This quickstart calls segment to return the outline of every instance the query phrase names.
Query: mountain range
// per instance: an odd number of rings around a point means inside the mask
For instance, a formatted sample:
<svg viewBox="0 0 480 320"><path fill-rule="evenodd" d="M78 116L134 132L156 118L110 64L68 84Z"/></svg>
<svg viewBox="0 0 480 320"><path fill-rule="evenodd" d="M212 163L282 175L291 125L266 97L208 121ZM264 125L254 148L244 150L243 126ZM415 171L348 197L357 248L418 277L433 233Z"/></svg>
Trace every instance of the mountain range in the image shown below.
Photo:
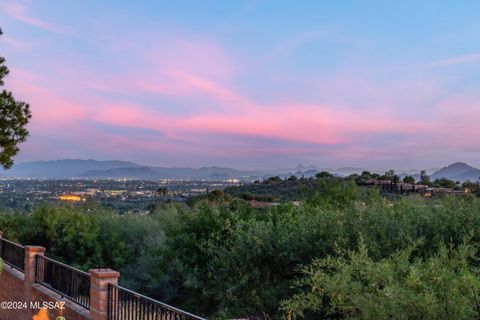
<svg viewBox="0 0 480 320"><path fill-rule="evenodd" d="M62 178L79 177L86 172L90 170L97 170L101 171L106 170L122 168L137 168L142 166L132 162L120 161L98 161L90 159L86 160L70 159L64 160L38 161L15 164L11 169L0 171L4 176L22 178Z"/></svg>
<svg viewBox="0 0 480 320"><path fill-rule="evenodd" d="M15 164L10 170L0 170L0 176L16 178L59 179L67 178L112 179L120 178L135 179L162 179L166 178L175 179L215 179L219 180L231 178L260 178L269 173L262 171L242 171L230 168L212 166L212 167L191 168L187 167L165 167L145 166L131 162L121 161L99 161L91 159L86 160L76 159L68 159L64 160L44 161L38 161Z"/></svg>
<svg viewBox="0 0 480 320"><path fill-rule="evenodd" d="M305 166L301 164L294 168L285 168L281 169L244 171L231 168L214 166L197 168L183 167L165 167L147 166L125 161L99 161L91 159L86 160L76 159L65 159L67 160L38 161L15 164L12 169L0 171L0 176L16 178L42 178L51 179L74 178L101 179L116 179L121 178L146 180L165 179L199 179L222 180L232 178L253 180L276 175L283 177L293 175L311 177L322 171L327 171L340 176L345 176L355 173L359 174L367 169L363 168L347 167L336 169L322 168L314 166ZM469 180L476 181L480 176L480 170L465 163L458 162L437 170L427 170L431 175L432 180L444 177L449 179L462 181ZM419 180L418 170L397 171L400 176L410 175ZM373 172L382 173L381 171L369 171Z"/></svg>

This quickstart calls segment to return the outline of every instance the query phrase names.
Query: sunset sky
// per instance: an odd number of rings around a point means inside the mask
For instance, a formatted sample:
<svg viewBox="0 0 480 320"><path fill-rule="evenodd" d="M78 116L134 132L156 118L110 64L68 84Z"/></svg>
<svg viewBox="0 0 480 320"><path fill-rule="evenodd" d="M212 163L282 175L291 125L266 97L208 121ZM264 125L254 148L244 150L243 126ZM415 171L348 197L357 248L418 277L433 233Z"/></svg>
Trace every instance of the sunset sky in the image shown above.
<svg viewBox="0 0 480 320"><path fill-rule="evenodd" d="M22 145L17 161L83 158L128 160L151 165L194 167L216 165L244 168L273 168L309 164L325 167L358 166L381 169L392 167L405 169L442 166L454 161L465 161L480 167L480 1L207 1L100 1L0 0L0 26L5 34L0 39L0 55L5 56L11 73L5 82L18 98L30 102L33 115L28 142Z"/></svg>

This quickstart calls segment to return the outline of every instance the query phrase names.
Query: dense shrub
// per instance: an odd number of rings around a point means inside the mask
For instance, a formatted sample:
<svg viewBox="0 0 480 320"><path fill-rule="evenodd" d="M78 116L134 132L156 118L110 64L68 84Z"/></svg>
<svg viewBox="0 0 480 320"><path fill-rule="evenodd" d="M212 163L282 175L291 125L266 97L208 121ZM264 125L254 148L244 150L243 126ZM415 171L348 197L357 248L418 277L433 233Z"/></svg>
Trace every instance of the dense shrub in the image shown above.
<svg viewBox="0 0 480 320"><path fill-rule="evenodd" d="M414 247L408 248L383 259L375 260L370 257L364 243L357 250L317 259L303 270L305 277L296 284L304 291L283 302L282 307L286 312L288 319L306 318L317 319L347 318L354 319L478 319L480 315L479 303L480 281L478 268L471 268L471 263L476 260L473 246L464 245L454 248L440 244L438 252L428 258L413 258Z"/></svg>
<svg viewBox="0 0 480 320"><path fill-rule="evenodd" d="M385 199L374 189L360 189L348 181L340 183L334 179L324 178L323 182L315 180L319 188L308 196L302 206L287 204L261 209L254 209L241 199L214 201L206 199L195 204L192 208L177 204L161 205L150 215L122 215L97 207L79 208L46 206L39 208L31 215L0 214L0 229L6 232L5 237L26 243L46 246L50 256L85 269L93 267L111 267L121 271L123 284L133 289L196 313L214 318L255 317L277 319L287 316L311 319L339 317L373 318L377 315L389 317L388 309L403 310L406 318L434 319L443 310L444 319L454 315L460 318L476 314L476 304L478 275L476 267L480 237L480 200L475 197L449 197L441 199L423 199L415 196L396 199ZM412 277L417 271L419 287L404 287L405 292L392 292ZM338 294L350 288L354 291L339 302ZM378 314L372 313L375 299L380 299ZM446 310L445 302L454 301L456 306ZM432 281L435 273L440 277L437 285ZM442 290L450 294L450 298L442 296Z"/></svg>

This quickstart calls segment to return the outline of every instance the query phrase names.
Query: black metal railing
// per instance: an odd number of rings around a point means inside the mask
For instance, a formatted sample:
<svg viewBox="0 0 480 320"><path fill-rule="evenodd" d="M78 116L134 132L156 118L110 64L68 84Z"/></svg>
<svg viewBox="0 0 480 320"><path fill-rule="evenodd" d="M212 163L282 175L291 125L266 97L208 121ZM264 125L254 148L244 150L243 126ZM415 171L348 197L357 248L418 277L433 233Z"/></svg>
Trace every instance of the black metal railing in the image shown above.
<svg viewBox="0 0 480 320"><path fill-rule="evenodd" d="M57 261L44 256L37 255L36 259L35 282L42 285L68 299L86 308L90 308L90 275L87 273Z"/></svg>
<svg viewBox="0 0 480 320"><path fill-rule="evenodd" d="M1 238L0 239L0 256L5 263L6 264L24 273L25 250L23 246L14 242Z"/></svg>
<svg viewBox="0 0 480 320"><path fill-rule="evenodd" d="M109 284L108 289L108 320L135 320L139 319L146 320L207 320L200 317L160 302L119 286L115 285Z"/></svg>

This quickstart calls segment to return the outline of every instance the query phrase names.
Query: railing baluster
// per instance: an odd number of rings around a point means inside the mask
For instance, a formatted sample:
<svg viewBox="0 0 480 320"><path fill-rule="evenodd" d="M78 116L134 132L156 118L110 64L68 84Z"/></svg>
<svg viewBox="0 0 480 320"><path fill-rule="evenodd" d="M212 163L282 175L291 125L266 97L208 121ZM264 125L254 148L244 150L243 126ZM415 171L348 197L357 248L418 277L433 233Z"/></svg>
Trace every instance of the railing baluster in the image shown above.
<svg viewBox="0 0 480 320"><path fill-rule="evenodd" d="M120 286L111 284L108 290L108 320L193 320L205 320L205 319L166 304L147 297Z"/></svg>
<svg viewBox="0 0 480 320"><path fill-rule="evenodd" d="M64 264L55 260L42 256L37 255L36 260L37 264L36 269L37 269L36 282L42 285L70 300L88 309L90 305L90 275L87 273Z"/></svg>
<svg viewBox="0 0 480 320"><path fill-rule="evenodd" d="M5 263L11 267L20 271L24 273L24 266L25 250L23 246L21 245L3 238L0 238L0 256Z"/></svg>

